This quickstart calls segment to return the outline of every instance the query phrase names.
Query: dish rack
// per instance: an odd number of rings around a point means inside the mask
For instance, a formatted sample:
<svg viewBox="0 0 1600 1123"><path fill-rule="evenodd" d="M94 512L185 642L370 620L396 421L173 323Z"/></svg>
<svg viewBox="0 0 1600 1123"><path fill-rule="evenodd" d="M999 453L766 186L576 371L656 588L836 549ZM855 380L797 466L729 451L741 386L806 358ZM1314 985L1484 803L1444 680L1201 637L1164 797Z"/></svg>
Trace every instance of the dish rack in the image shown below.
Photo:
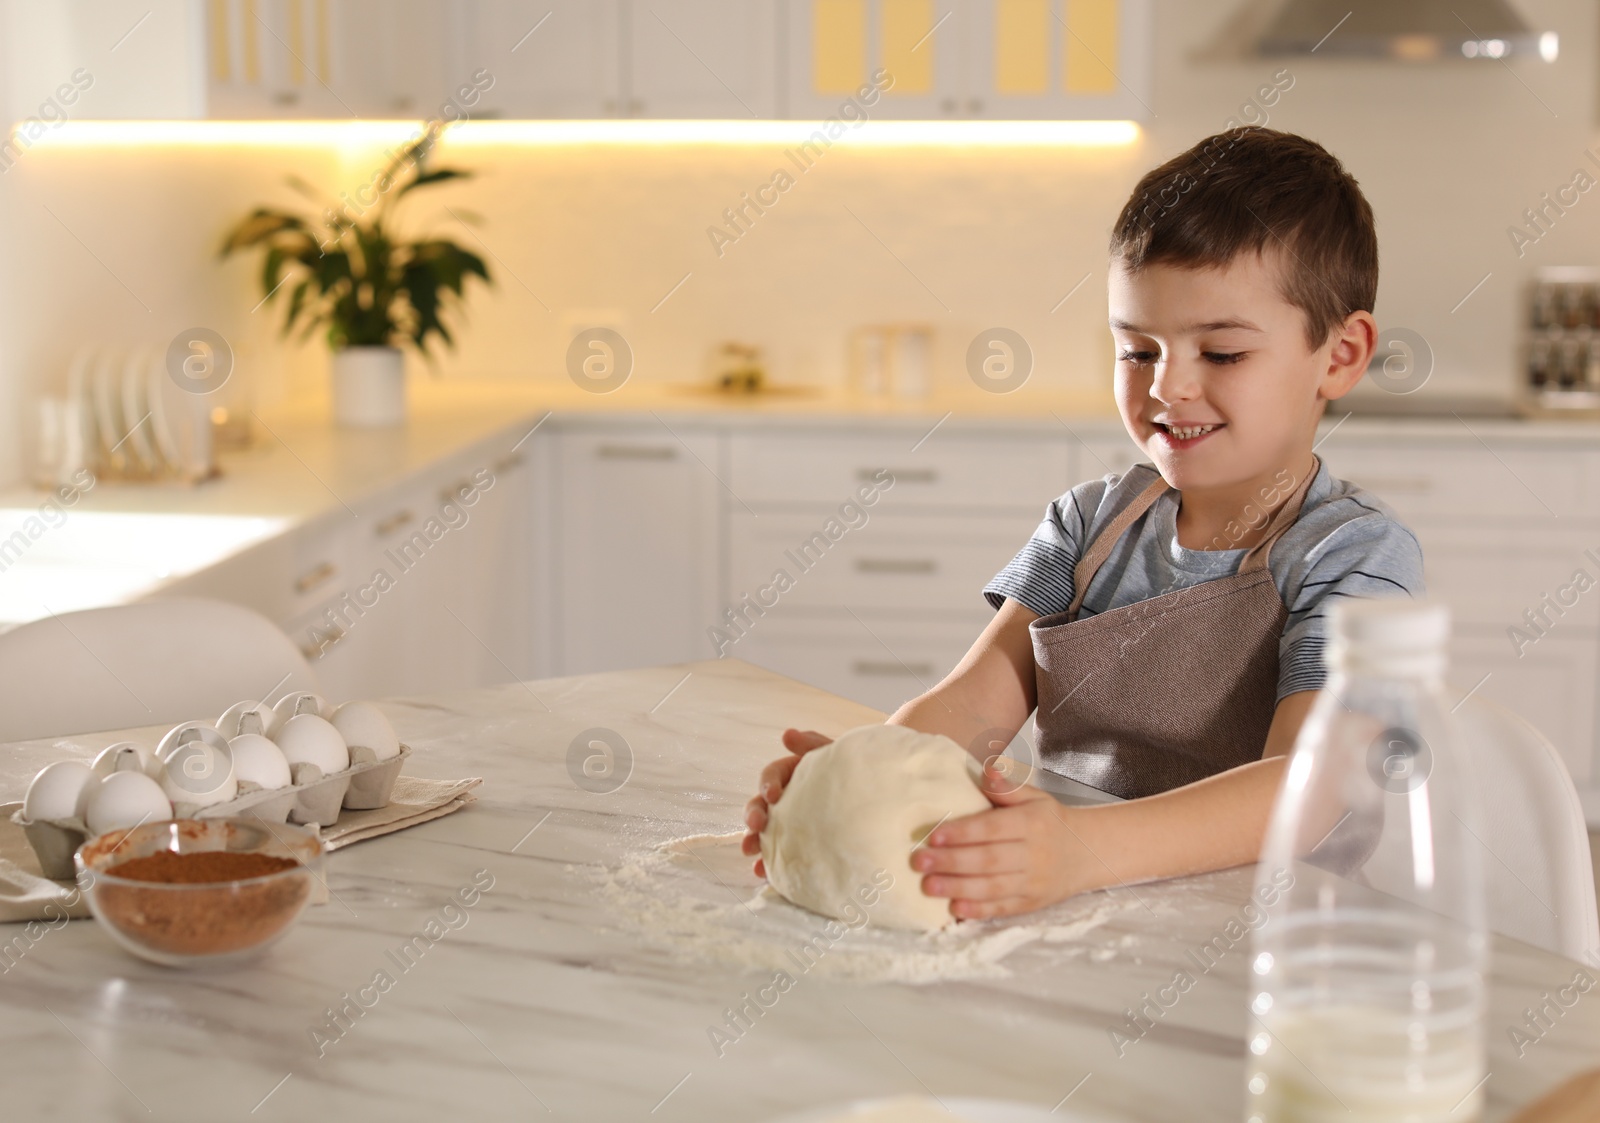
<svg viewBox="0 0 1600 1123"><path fill-rule="evenodd" d="M212 427L215 395L185 389L169 371L169 348L158 344L125 345L94 342L82 345L69 362L62 394L40 400L36 478L41 486L68 484L83 470L91 471L97 480L177 481L197 483L217 476Z"/></svg>

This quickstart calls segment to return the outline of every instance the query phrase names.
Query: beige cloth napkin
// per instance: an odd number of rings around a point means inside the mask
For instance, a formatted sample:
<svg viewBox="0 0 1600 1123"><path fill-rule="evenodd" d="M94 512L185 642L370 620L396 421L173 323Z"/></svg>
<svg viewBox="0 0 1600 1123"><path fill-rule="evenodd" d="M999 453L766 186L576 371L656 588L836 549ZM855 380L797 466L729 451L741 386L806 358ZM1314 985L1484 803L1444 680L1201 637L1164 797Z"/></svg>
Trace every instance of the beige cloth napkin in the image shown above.
<svg viewBox="0 0 1600 1123"><path fill-rule="evenodd" d="M335 824L322 830L325 847L330 852L352 844L399 830L449 814L477 799L474 791L483 781L476 777L454 781L432 780L401 775L397 779L389 802L385 807L369 810L341 812Z"/></svg>
<svg viewBox="0 0 1600 1123"><path fill-rule="evenodd" d="M87 918L89 913L86 901L72 882L57 882L43 877L39 862L21 827L11 821L13 813L21 808L21 802L0 804L0 922L40 921L58 924L64 915L70 918Z"/></svg>
<svg viewBox="0 0 1600 1123"><path fill-rule="evenodd" d="M60 882L44 878L38 861L21 828L11 821L12 813L22 807L20 803L0 804L0 923L36 921L59 924L63 916L82 919L90 916L85 899L72 882ZM397 779L389 805L379 809L342 812L337 822L321 832L327 850L331 851L447 815L474 801L482 778L468 778L455 781L422 779L403 775Z"/></svg>

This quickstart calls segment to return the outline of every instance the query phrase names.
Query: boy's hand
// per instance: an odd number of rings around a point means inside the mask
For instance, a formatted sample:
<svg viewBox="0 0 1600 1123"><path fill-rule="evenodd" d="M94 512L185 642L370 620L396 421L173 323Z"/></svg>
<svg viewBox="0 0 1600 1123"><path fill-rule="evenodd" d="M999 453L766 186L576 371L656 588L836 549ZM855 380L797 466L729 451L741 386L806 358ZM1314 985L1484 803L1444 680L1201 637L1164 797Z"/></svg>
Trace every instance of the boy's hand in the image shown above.
<svg viewBox="0 0 1600 1123"><path fill-rule="evenodd" d="M926 874L921 886L928 896L950 898L952 914L962 920L1014 915L1037 910L1092 887L1098 863L1066 822L1065 809L1045 791L1020 783L1011 775L1024 773L1027 766L999 757L983 770L983 791L995 805L992 809L948 821L937 828L912 856L913 868Z"/></svg>
<svg viewBox="0 0 1600 1123"><path fill-rule="evenodd" d="M801 757L806 753L831 743L831 739L817 732L788 729L782 735L783 744L790 751L790 755L773 762L762 770L758 783L758 794L747 803L745 821L748 831L741 843L742 853L748 856L758 855L760 851L759 833L766 827L768 806L778 801ZM758 856L753 866L755 874L761 878L766 876L763 862Z"/></svg>

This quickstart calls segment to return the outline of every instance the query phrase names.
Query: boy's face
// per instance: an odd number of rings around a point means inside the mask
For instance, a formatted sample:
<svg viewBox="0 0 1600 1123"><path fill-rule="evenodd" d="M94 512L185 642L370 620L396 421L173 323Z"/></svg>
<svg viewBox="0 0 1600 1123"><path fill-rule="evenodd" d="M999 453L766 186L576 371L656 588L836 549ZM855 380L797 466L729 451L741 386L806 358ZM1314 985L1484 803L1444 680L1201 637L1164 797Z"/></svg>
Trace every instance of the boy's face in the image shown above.
<svg viewBox="0 0 1600 1123"><path fill-rule="evenodd" d="M1336 330L1317 352L1306 349L1303 312L1280 295L1275 261L1246 253L1222 269L1197 270L1154 264L1133 275L1113 260L1109 288L1110 321L1116 348L1116 397L1124 425L1171 486L1183 490L1248 486L1285 468L1297 472L1307 460L1324 400L1341 396L1361 377L1366 361L1347 333Z"/></svg>

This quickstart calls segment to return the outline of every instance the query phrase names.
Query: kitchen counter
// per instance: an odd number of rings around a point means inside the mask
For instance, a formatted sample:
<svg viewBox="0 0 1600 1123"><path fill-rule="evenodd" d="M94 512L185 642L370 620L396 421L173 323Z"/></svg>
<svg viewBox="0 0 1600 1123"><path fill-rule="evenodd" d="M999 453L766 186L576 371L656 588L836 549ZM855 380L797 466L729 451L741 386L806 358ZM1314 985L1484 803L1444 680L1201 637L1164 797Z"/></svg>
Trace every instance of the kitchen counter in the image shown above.
<svg viewBox="0 0 1600 1123"><path fill-rule="evenodd" d="M859 1097L913 1093L1029 1101L1071 1118L1234 1123L1241 1117L1247 957L1227 953L1120 1058L1110 1033L1146 993L1154 994L1238 913L1251 887L1246 869L1078 898L1046 914L1064 925L1107 903L1104 921L1060 945L1023 947L1004 960L1010 976L915 986L805 975L719 1058L707 1031L773 973L738 965L711 938L705 959L690 958L630 923L626 905L604 890L604 877L672 838L735 831L754 776L790 723L834 733L882 715L733 660L544 681L384 703L425 777L484 776L480 801L463 812L335 853L328 863L330 898L255 965L223 974L180 974L128 958L88 921L48 932L0 976L0 1070L8 1119L511 1119L754 1121ZM1600 998L1578 1003L1519 1058L1507 1032L1580 965L1510 940L1496 939L1488 1033L1491 1121L1595 1061ZM581 789L568 747L596 726L621 734L633 759L624 784L610 793ZM0 792L17 799L30 775L47 760L90 755L119 733L0 747ZM464 888L493 877L492 888L403 973L390 957ZM312 1032L386 968L394 981L330 1040ZM734 914L758 884L747 872L699 877ZM644 872L642 894L666 899L669 886Z"/></svg>
<svg viewBox="0 0 1600 1123"><path fill-rule="evenodd" d="M108 512L249 516L300 521L361 500L402 477L496 434L540 425L573 426L629 420L661 426L724 424L790 426L899 426L922 433L937 421L941 432L1034 431L1114 439L1123 438L1122 424L1108 395L1091 394L945 392L923 400L869 399L834 390L740 396L669 384L630 383L612 394L590 394L571 384L414 380L410 386L410 418L404 426L383 430L338 429L329 422L329 404L323 396L299 400L261 414L253 447L222 454L223 477L198 485L104 481L83 496L75 509ZM1420 417L1383 414L1354 407L1323 422L1322 433L1338 430L1344 438L1477 438L1600 446L1600 420ZM20 485L0 491L0 512L37 507L46 493Z"/></svg>
<svg viewBox="0 0 1600 1123"><path fill-rule="evenodd" d="M393 429L365 430L334 428L326 396L297 400L258 415L253 446L220 454L221 477L197 485L99 480L63 510L38 518L49 494L25 485L0 491L0 628L71 610L134 601L315 520L349 514L368 500L443 460L489 442L516 443L537 429L581 425L590 418L647 425L658 435L735 418L750 424L841 422L902 425L920 434L942 419L952 432L967 426L1028 423L1061 427L1054 415L1073 418L1074 430L1085 433L1117 425L1106 402L1087 396L955 395L921 402L867 401L822 392L737 397L685 386L633 384L609 395L588 393L573 384L411 380L409 422Z"/></svg>
<svg viewBox="0 0 1600 1123"><path fill-rule="evenodd" d="M725 395L690 386L633 381L611 394L592 394L571 383L441 381L412 379L409 423L391 430L342 430L331 426L326 397L298 400L261 415L254 446L221 455L222 477L197 486L100 480L67 509L36 521L47 494L25 485L0 491L0 627L72 610L139 599L313 521L348 514L368 499L477 444L544 431L634 424L658 436L675 436L697 427L903 429L917 446L939 434L1022 434L1125 445L1126 438L1109 397L1101 393L1053 394L1029 386L1008 395L949 389L923 400L869 399L822 387L756 396ZM1321 434L1338 434L1336 445L1438 440L1471 445L1600 448L1600 422L1576 419L1545 420L1389 417L1362 408L1328 419Z"/></svg>

